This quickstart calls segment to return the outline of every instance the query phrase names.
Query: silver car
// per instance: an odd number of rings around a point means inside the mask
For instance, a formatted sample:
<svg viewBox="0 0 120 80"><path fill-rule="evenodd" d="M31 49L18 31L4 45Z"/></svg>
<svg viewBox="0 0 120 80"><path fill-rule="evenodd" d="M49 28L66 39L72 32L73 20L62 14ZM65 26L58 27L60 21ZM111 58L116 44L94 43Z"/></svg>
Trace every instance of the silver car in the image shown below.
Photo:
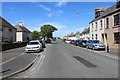
<svg viewBox="0 0 120 80"><path fill-rule="evenodd" d="M87 45L86 48L90 48L94 50L97 49L101 49L105 50L105 45L98 40L90 40L85 44Z"/></svg>

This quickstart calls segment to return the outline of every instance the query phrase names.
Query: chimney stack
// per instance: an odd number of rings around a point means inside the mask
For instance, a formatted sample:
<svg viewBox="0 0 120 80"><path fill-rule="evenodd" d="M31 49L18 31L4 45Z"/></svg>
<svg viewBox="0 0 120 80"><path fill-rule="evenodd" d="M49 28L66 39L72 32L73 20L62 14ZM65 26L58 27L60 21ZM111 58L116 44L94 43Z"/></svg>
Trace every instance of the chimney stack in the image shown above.
<svg viewBox="0 0 120 80"><path fill-rule="evenodd" d="M106 11L106 8L95 8L95 18L99 17L100 15Z"/></svg>
<svg viewBox="0 0 120 80"><path fill-rule="evenodd" d="M85 31L88 29L84 28L84 32Z"/></svg>

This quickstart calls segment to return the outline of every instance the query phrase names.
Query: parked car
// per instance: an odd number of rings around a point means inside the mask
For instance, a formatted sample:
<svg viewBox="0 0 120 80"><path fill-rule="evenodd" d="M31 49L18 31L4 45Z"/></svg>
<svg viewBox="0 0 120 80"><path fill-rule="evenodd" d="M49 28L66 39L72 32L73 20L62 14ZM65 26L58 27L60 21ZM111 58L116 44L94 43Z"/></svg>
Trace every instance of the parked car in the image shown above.
<svg viewBox="0 0 120 80"><path fill-rule="evenodd" d="M65 43L70 43L71 40L66 40Z"/></svg>
<svg viewBox="0 0 120 80"><path fill-rule="evenodd" d="M42 44L42 48L46 48L45 43L45 41L38 41Z"/></svg>
<svg viewBox="0 0 120 80"><path fill-rule="evenodd" d="M28 52L40 52L42 49L43 51L42 44L38 41L30 41L25 48L25 51Z"/></svg>
<svg viewBox="0 0 120 80"><path fill-rule="evenodd" d="M87 40L81 40L78 45L78 46L82 47L86 47Z"/></svg>
<svg viewBox="0 0 120 80"><path fill-rule="evenodd" d="M98 40L89 40L87 43L87 48L90 48L94 50L97 49L101 49L105 50L105 45Z"/></svg>
<svg viewBox="0 0 120 80"><path fill-rule="evenodd" d="M79 46L78 45L81 40L76 40L74 43L75 46Z"/></svg>
<svg viewBox="0 0 120 80"><path fill-rule="evenodd" d="M62 41L64 42L67 41L63 39Z"/></svg>
<svg viewBox="0 0 120 80"><path fill-rule="evenodd" d="M47 43L51 43L51 39L47 38L48 39L44 41Z"/></svg>
<svg viewBox="0 0 120 80"><path fill-rule="evenodd" d="M75 40L71 40L70 43L70 44L74 44L75 42Z"/></svg>

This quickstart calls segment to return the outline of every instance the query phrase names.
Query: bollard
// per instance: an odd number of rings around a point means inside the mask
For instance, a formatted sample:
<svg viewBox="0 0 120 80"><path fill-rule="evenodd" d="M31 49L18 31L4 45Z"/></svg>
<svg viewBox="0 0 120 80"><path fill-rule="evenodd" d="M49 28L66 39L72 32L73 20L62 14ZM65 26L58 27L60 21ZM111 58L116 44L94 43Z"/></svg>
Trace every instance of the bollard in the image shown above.
<svg viewBox="0 0 120 80"><path fill-rule="evenodd" d="M109 53L109 45L107 43L107 53Z"/></svg>

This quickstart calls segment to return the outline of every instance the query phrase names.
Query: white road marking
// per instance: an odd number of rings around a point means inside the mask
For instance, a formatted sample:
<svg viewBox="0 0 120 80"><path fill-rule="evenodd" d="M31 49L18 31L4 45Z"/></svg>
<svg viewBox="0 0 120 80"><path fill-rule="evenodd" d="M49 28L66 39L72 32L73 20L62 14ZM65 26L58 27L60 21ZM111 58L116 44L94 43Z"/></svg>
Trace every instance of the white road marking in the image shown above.
<svg viewBox="0 0 120 80"><path fill-rule="evenodd" d="M45 55L43 55L43 60L45 57Z"/></svg>
<svg viewBox="0 0 120 80"><path fill-rule="evenodd" d="M45 56L44 54L40 65L40 68L42 64L45 57Z"/></svg>
<svg viewBox="0 0 120 80"><path fill-rule="evenodd" d="M29 77L27 76L23 77L25 78Z"/></svg>
<svg viewBox="0 0 120 80"><path fill-rule="evenodd" d="M31 74L30 72L29 76L34 74L36 72L33 70L37 69L38 70L40 69L41 66L45 57L45 55L43 55L39 58L41 59L37 62L40 63L39 68L39 69L36 68L38 68L38 65L37 65L32 69L31 70ZM41 64L40 62L41 60Z"/></svg>
<svg viewBox="0 0 120 80"><path fill-rule="evenodd" d="M23 53L18 56L20 56L26 53Z"/></svg>
<svg viewBox="0 0 120 80"><path fill-rule="evenodd" d="M34 68L30 71L34 71L35 70L35 66Z"/></svg>
<svg viewBox="0 0 120 80"><path fill-rule="evenodd" d="M38 62L39 64L40 62L44 56L43 54L40 58L40 60ZM32 73L37 67L37 64L32 70L31 68Z"/></svg>
<svg viewBox="0 0 120 80"><path fill-rule="evenodd" d="M16 58L15 56L14 58L12 58L4 62L0 63L0 65L2 65Z"/></svg>

